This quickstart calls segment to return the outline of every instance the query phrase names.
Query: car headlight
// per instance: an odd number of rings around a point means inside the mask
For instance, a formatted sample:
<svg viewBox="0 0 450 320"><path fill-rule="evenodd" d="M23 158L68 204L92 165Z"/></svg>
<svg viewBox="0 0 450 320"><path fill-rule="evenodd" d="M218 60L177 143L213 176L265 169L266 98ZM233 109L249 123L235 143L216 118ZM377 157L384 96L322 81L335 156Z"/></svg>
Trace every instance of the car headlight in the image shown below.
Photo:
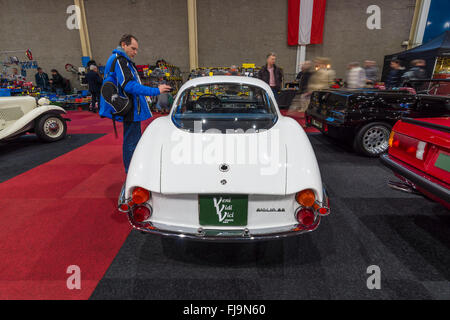
<svg viewBox="0 0 450 320"><path fill-rule="evenodd" d="M46 98L40 98L38 101L38 105L41 106L48 105L50 104L50 100Z"/></svg>

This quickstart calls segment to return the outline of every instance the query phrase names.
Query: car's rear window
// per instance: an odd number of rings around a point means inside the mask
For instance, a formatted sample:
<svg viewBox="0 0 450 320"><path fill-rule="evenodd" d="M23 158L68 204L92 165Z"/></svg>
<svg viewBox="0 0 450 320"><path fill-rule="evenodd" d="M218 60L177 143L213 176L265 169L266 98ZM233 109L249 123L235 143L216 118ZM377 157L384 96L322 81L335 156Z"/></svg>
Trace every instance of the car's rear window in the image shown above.
<svg viewBox="0 0 450 320"><path fill-rule="evenodd" d="M277 122L277 114L275 106L270 97L265 90L257 86L235 83L215 83L213 84L205 84L189 88L183 91L177 101L172 115L172 119L176 126L182 129L194 132L216 129L222 132L229 132L241 129L245 131L252 130L258 131L271 128Z"/></svg>

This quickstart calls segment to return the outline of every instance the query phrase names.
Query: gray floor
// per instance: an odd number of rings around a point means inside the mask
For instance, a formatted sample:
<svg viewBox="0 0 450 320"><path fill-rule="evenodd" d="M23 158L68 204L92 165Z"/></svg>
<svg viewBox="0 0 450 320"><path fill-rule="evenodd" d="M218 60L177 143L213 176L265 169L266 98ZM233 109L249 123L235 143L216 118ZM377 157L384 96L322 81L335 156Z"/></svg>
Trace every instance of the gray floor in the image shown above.
<svg viewBox="0 0 450 320"><path fill-rule="evenodd" d="M194 242L183 242L146 235L132 231L110 267L92 295L92 299L329 299L450 299L450 213L440 205L421 197L391 190L385 183L393 175L380 164L378 159L363 158L319 135L311 134L310 138L320 165L323 180L327 186L331 199L332 214L324 219L316 231L293 239L255 244L209 244ZM369 276L366 272L369 265L378 265L381 270L381 290L368 290L366 283Z"/></svg>

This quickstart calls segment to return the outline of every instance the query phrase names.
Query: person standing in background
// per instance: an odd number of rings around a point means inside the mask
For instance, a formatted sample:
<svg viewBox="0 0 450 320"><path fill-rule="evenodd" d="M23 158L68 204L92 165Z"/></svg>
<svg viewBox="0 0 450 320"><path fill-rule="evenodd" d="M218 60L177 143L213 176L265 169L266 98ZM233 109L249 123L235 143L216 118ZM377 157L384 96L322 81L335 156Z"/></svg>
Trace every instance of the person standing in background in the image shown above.
<svg viewBox="0 0 450 320"><path fill-rule="evenodd" d="M335 80L336 75L335 71L331 69L331 60L325 57L321 57L315 59L316 70L310 78L308 85L308 92L309 96L313 91L329 88L331 83Z"/></svg>
<svg viewBox="0 0 450 320"><path fill-rule="evenodd" d="M46 91L50 89L49 78L47 74L43 72L42 68L40 66L38 69L37 67L37 72L35 75L36 86L40 88L42 92L43 91Z"/></svg>
<svg viewBox="0 0 450 320"><path fill-rule="evenodd" d="M92 99L91 102L90 111L97 112L98 108L98 105L100 101L100 93L102 84L102 80L98 72L98 69L96 65L92 64L91 64L89 68L90 69L88 73L86 75L86 80L88 84L89 90L91 94Z"/></svg>
<svg viewBox="0 0 450 320"><path fill-rule="evenodd" d="M364 63L364 67L366 78L366 84L370 86L374 86L378 79L378 69L376 65L376 62L371 60L366 60Z"/></svg>
<svg viewBox="0 0 450 320"><path fill-rule="evenodd" d="M411 68L402 75L402 86L409 86L413 87L417 91L426 90L426 86L430 84L426 82L410 82L416 80L424 80L428 79L426 68L426 61L422 59L417 59L412 61L411 62Z"/></svg>
<svg viewBox="0 0 450 320"><path fill-rule="evenodd" d="M64 93L64 86L65 86L63 77L62 77L56 69L52 69L51 71L52 75L52 79L48 81L50 82L52 87L55 91L57 95L63 95Z"/></svg>
<svg viewBox="0 0 450 320"><path fill-rule="evenodd" d="M385 86L388 90L389 89L396 87L400 87L402 83L402 76L404 72L404 69L402 68L400 60L396 59L395 59L391 61L390 66L391 69L386 79Z"/></svg>
<svg viewBox="0 0 450 320"><path fill-rule="evenodd" d="M301 66L301 71L297 74L296 81L298 81L299 85L299 93L303 93L307 91L309 79L313 73L313 66L311 61L305 61Z"/></svg>
<svg viewBox="0 0 450 320"><path fill-rule="evenodd" d="M278 97L278 93L281 89L283 80L283 74L282 69L275 65L276 59L276 53L269 53L266 57L266 65L263 66L258 73L257 77L267 83L271 88L276 100Z"/></svg>
<svg viewBox="0 0 450 320"><path fill-rule="evenodd" d="M19 75L18 68L13 68L13 72L11 76L11 81L19 82L23 82L26 81L25 77L20 74Z"/></svg>
<svg viewBox="0 0 450 320"><path fill-rule="evenodd" d="M416 80L423 80L427 79L426 68L426 64L425 60L421 59L417 59L412 61L411 62L411 68L402 75L402 77L403 81Z"/></svg>
<svg viewBox="0 0 450 320"><path fill-rule="evenodd" d="M359 63L357 62L353 62L349 64L349 70L347 74L347 87L350 88L361 88L365 87L366 83L366 74L363 68L361 68Z"/></svg>

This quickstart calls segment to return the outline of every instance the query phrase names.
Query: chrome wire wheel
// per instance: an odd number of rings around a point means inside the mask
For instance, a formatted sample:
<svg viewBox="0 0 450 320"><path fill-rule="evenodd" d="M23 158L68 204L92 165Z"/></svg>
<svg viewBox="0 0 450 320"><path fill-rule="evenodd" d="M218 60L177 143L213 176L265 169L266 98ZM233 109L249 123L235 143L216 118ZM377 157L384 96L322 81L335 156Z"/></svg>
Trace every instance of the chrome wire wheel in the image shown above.
<svg viewBox="0 0 450 320"><path fill-rule="evenodd" d="M389 129L383 126L373 126L368 129L364 134L362 140L362 144L365 150L369 153L373 155L377 155L383 153L388 149L390 132Z"/></svg>
<svg viewBox="0 0 450 320"><path fill-rule="evenodd" d="M61 119L56 117L50 117L44 121L43 130L45 134L49 137L53 138L57 138L63 134L64 130L64 125Z"/></svg>

